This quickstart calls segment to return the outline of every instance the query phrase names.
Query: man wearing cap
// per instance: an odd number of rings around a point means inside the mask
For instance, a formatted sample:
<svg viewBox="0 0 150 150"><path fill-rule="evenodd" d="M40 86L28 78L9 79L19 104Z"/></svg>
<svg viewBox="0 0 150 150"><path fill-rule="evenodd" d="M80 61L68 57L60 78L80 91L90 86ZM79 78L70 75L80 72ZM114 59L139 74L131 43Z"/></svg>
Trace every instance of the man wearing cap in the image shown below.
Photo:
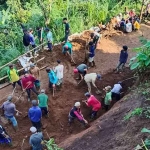
<svg viewBox="0 0 150 150"><path fill-rule="evenodd" d="M11 94L9 97L8 95L7 101L3 103L1 107L3 111L6 118L11 121L16 132L18 126L17 121L14 115L15 115L15 112L19 113L18 109L17 111L16 108L16 107L14 103L12 103L13 96L12 98Z"/></svg>
<svg viewBox="0 0 150 150"><path fill-rule="evenodd" d="M112 90L111 91L112 95L112 99L117 101L120 100L120 92L122 88L122 85L121 87L122 82L119 81L116 85L115 83L114 86Z"/></svg>
<svg viewBox="0 0 150 150"><path fill-rule="evenodd" d="M128 55L128 51L127 53L128 47L127 46L123 46L123 50L121 50L120 55L119 63L116 69L118 73L119 69L123 70L123 66L124 68L126 61L127 63Z"/></svg>
<svg viewBox="0 0 150 150"><path fill-rule="evenodd" d="M80 64L77 68L73 70L75 74L76 73L79 73L79 78L75 78L78 80L79 80L83 79L87 72L88 66L85 64Z"/></svg>
<svg viewBox="0 0 150 150"><path fill-rule="evenodd" d="M82 114L80 108L80 104L81 106L80 102L76 102L74 105L74 106L71 110L68 117L69 117L69 122L70 126L71 124L74 120L76 117L80 123L81 122L85 127L88 123L84 118Z"/></svg>
<svg viewBox="0 0 150 150"><path fill-rule="evenodd" d="M85 103L88 107L92 107L91 119L95 118L97 114L97 113L100 109L101 108L101 104L99 100L97 100L94 96L87 92L88 93L85 93L86 98L87 96L87 100L83 102L85 102Z"/></svg>
<svg viewBox="0 0 150 150"><path fill-rule="evenodd" d="M30 130L32 134L30 137L29 142L29 143L32 147L32 150L43 150L43 148L42 144L41 144L43 140L43 136L42 132L37 132L37 130L34 126L30 128Z"/></svg>
<svg viewBox="0 0 150 150"><path fill-rule="evenodd" d="M47 36L47 42L49 43L47 43L49 51L53 51L52 50L53 36L52 33L49 28L46 28Z"/></svg>
<svg viewBox="0 0 150 150"><path fill-rule="evenodd" d="M36 79L34 83L36 88L37 88L38 91L40 88L40 69L36 66L34 66L36 65L32 63L30 66L30 70L29 70L31 74L31 76L32 74L34 78L35 76L35 80Z"/></svg>
<svg viewBox="0 0 150 150"><path fill-rule="evenodd" d="M60 84L61 85L63 81L63 78L64 66L62 65L60 60L57 60L58 65L54 68L54 72L55 72L58 79L58 81Z"/></svg>
<svg viewBox="0 0 150 150"><path fill-rule="evenodd" d="M96 80L100 80L101 79L101 75L100 75L96 73L88 73L90 74L86 74L84 77L84 79L87 84L89 93L91 93L91 83L92 83L94 87L98 90L97 86L95 84Z"/></svg>
<svg viewBox="0 0 150 150"><path fill-rule="evenodd" d="M111 103L112 99L111 86L108 86L104 88L104 89L106 93L104 100L104 102L105 106L104 106L106 111L108 111Z"/></svg>
<svg viewBox="0 0 150 150"><path fill-rule="evenodd" d="M28 101L32 100L31 99L31 94L30 96L31 92L30 94L31 90L37 95L38 95L38 93L35 88L34 86L34 82L37 80L31 75L27 73L29 72L27 72L25 70L24 75L21 79L22 87L25 91L26 90L28 97Z"/></svg>
<svg viewBox="0 0 150 150"><path fill-rule="evenodd" d="M7 69L7 74L11 83L14 89L16 86L16 82L20 87L21 85L21 84L18 72L13 66L13 64L10 64L9 67L8 71Z"/></svg>
<svg viewBox="0 0 150 150"><path fill-rule="evenodd" d="M46 68L46 72L48 73L49 83L49 88L55 88L58 83L58 79L54 72L51 68Z"/></svg>
<svg viewBox="0 0 150 150"><path fill-rule="evenodd" d="M47 116L48 114L48 97L45 93L45 91L46 90L42 89L40 94L38 96L38 100L39 106L41 109L41 110L44 114L45 115Z"/></svg>
<svg viewBox="0 0 150 150"><path fill-rule="evenodd" d="M38 104L36 100L32 100L32 106L29 110L28 112L28 116L30 120L31 121L33 126L36 127L37 131L40 132L41 130L42 123L41 125L42 112L41 109L37 106Z"/></svg>

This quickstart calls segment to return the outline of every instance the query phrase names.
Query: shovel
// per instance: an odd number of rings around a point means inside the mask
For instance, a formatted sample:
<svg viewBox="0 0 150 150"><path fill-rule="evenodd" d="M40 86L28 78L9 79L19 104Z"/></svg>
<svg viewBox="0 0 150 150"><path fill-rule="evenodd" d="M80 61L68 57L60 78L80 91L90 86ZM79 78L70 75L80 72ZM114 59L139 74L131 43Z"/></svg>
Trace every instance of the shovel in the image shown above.
<svg viewBox="0 0 150 150"><path fill-rule="evenodd" d="M70 57L73 63L76 65L76 64L73 58L69 53L68 51L67 53Z"/></svg>
<svg viewBox="0 0 150 150"><path fill-rule="evenodd" d="M96 94L100 94L101 92L96 86L97 92L96 90Z"/></svg>
<svg viewBox="0 0 150 150"><path fill-rule="evenodd" d="M19 99L20 101L20 99L25 91L30 85L29 83L27 86L22 92L18 98L15 102L16 103Z"/></svg>
<svg viewBox="0 0 150 150"><path fill-rule="evenodd" d="M83 80L82 78L77 84L79 85Z"/></svg>
<svg viewBox="0 0 150 150"><path fill-rule="evenodd" d="M10 94L13 96L16 89L16 85L15 88L14 88L12 93Z"/></svg>

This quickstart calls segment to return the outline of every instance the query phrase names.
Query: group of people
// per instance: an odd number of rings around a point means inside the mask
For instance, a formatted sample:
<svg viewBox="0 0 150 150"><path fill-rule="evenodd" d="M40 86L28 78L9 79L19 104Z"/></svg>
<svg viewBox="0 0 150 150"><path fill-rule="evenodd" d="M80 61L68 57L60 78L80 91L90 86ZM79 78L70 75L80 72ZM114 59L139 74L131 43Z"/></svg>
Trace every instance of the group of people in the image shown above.
<svg viewBox="0 0 150 150"><path fill-rule="evenodd" d="M43 136L41 131L42 125L41 120L42 116L49 117L48 104L49 98L45 93L45 89L40 89L41 82L41 78L40 69L33 63L32 63L29 70L25 71L23 75L19 76L18 72L11 63L7 72L10 82L15 90L17 83L25 93L26 90L28 100L32 105L28 112L28 117L32 124L30 131L33 133L30 138L29 142L34 150L42 150L42 146L41 141L43 140ZM79 74L77 80L81 80L77 83L79 84L83 81L85 81L89 90L85 94L86 100L81 101L88 107L92 107L92 111L90 117L91 119L95 119L98 111L103 107L107 112L109 109L112 101L115 100L117 101L120 100L120 93L122 88L122 84L123 83L119 82L113 86L115 87L108 86L103 89L105 91L104 102L104 106L102 101L98 100L92 93L91 83L95 88L98 95L101 92L96 85L96 81L101 80L101 75L97 73L88 73L89 68L95 66L94 55L95 57L95 52L97 45L101 38L100 30L95 30L91 33L88 44L88 60L87 64L81 64L72 70L75 74ZM55 89L60 88L63 83L64 67L60 60L57 60L57 66L52 68L48 67L46 70L48 77L49 88L54 90ZM2 105L1 108L3 111L3 115L11 122L16 132L17 131L18 125L15 115L21 114L20 110L17 110L14 102L13 101L13 97L11 94L7 99ZM68 117L69 125L71 125L74 119L79 120L87 128L88 121L84 117L81 111L81 102L76 102L73 107L70 111ZM72 44L68 41L68 37L70 33L70 27L68 23L66 18L64 18L63 21L65 25L65 43L62 48L62 53L65 55L69 55L72 61L74 61L72 55L73 51L72 50ZM34 48L36 47L35 40L33 34L33 30L27 31L25 28L24 31L23 43L27 51L30 45ZM120 56L119 63L117 67L117 71L122 70L127 60L128 56L127 52L128 48L127 46L123 46L123 50L121 50ZM11 145L12 141L3 127L0 124L0 143L7 143ZM52 34L50 30L46 27L47 35L48 47L51 52L52 49ZM42 34L43 30L42 28L38 28L38 34L39 42L43 42L43 38ZM37 100L31 100L31 91L33 91L37 97Z"/></svg>
<svg viewBox="0 0 150 150"><path fill-rule="evenodd" d="M24 33L23 38L23 44L25 48L26 53L28 50L29 52L29 48L31 45L31 47L36 49L34 49L35 55L38 50L36 48L36 38L38 38L38 43L41 44L43 43L44 39L44 33L46 33L46 37L48 50L49 51L51 52L53 47L53 35L50 29L47 27L44 29L43 27L39 27L35 28L37 29L37 33L36 35L38 36L34 36L34 30L31 28L28 29L26 28L21 24L22 25L23 33ZM63 22L65 26L65 30L64 31L65 35L64 36L63 41L65 41L65 44L68 40L68 38L70 34L70 28L69 24L67 20L67 18L63 18Z"/></svg>
<svg viewBox="0 0 150 150"><path fill-rule="evenodd" d="M124 32L129 33L133 31L139 30L140 28L140 19L138 15L137 16L134 9L133 9L129 11L128 11L126 7L125 10L124 14L120 13L115 17L114 16L111 20L111 24L112 23L114 28L117 29L118 29Z"/></svg>

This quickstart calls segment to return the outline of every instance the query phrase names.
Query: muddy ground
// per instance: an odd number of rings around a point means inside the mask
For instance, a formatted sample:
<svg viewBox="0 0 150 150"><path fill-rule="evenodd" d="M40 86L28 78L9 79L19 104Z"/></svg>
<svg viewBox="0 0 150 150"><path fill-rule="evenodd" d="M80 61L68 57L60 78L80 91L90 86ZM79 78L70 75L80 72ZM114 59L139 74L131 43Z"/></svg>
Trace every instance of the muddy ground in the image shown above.
<svg viewBox="0 0 150 150"><path fill-rule="evenodd" d="M62 51L62 47L56 45L52 53L45 51L40 53L40 57L45 57L43 64L39 63L38 66L40 67L46 65L52 67L56 65L56 60L60 59L65 67L64 76L64 83L61 91L56 91L54 99L48 88L48 78L45 70L40 71L42 75L41 82L41 88L44 88L49 97L49 106L50 116L48 119L42 118L43 125L47 124L47 128L44 132L45 138L47 138L46 132L50 135L48 136L55 138L56 143L59 144L67 149L85 149L79 144L87 145L87 149L96 149L92 143L96 142L90 139L98 136L97 122L100 120L102 124L104 132L100 134L102 135L112 133L111 136L113 135L112 128L110 131L111 125L114 129L114 133L118 132L116 128L112 125L116 124L111 119L111 115L115 115L116 107L113 107L111 111L104 115L104 110L100 110L97 117L103 115L103 117L99 119L94 122L90 122L91 127L86 130L77 122L74 123L70 129L67 125L68 113L76 101L80 101L85 98L84 94L87 90L86 84L83 82L78 86L72 71L75 66L72 66L69 58L64 56L61 51ZM103 38L100 44L97 49L95 58L96 64L96 68L90 68L88 72L94 72L102 74L102 80L96 83L101 91L106 85L112 85L117 82L133 76L133 73L127 68L120 74L116 74L112 71L116 66L118 62L119 53L123 45L127 45L129 48L129 59L135 55L135 51L134 53L131 49L140 45L138 37L142 35L141 31L140 31L129 34L121 35L115 35L107 40ZM16 134L13 130L10 124L5 125L6 129L11 137L12 137L13 141L18 142L18 146L14 150L20 150L22 142L25 136L30 136L29 129L32 125L26 115L28 110L31 105L28 101L25 94L21 100L22 101L17 102L16 105L17 109L23 113L22 116L17 117L19 128L19 130ZM73 41L74 49L74 58L77 64L83 63L81 62L84 61L84 57L85 47L84 48L85 41L83 38ZM70 139L74 139L82 137L85 133L89 134L95 130L93 134L97 132L93 137L89 136L85 136L89 139L84 139L84 135L83 137L84 143L82 139L80 144L77 143L80 141L74 142L72 146L70 146L73 141L66 138L74 137ZM0 91L1 99L4 100L6 96L12 92L12 87L8 86ZM123 83L124 90L125 94L129 91L129 87L133 86L134 80L128 80ZM87 120L89 119L90 108L88 108L83 104L81 108L84 115ZM149 37L148 29L150 28L144 25L141 27L145 37ZM97 141L103 140L102 142L109 141L109 136L101 136ZM24 150L29 150L28 137L23 146ZM97 96L93 89L93 93L100 101L102 94ZM16 98L21 92L18 86L18 93L14 93ZM120 101L117 108L118 109L124 105ZM104 148L104 144L102 148L97 148L101 150L107 149L108 150L111 148ZM31 99L36 99L35 95L33 94ZM109 127L109 128L105 129L105 122ZM133 103L129 104L124 109L129 106L132 107ZM91 141L90 147L87 143ZM6 150L8 150L11 148L5 147ZM121 133L123 129L119 129ZM119 110L117 111L119 114ZM79 133L79 135L75 135ZM63 145L63 141L65 141Z"/></svg>

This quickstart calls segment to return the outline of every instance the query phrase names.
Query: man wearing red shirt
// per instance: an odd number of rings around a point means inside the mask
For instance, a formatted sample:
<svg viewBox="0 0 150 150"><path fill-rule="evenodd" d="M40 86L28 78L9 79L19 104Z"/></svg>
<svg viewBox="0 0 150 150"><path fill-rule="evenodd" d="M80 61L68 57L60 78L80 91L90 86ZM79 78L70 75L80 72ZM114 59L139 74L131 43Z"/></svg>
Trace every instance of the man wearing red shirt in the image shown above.
<svg viewBox="0 0 150 150"><path fill-rule="evenodd" d="M23 90L26 90L28 97L28 101L32 100L31 99L31 98L30 94L31 90L37 95L38 95L38 93L35 88L34 85L35 80L37 80L31 75L27 73L29 72L24 72L24 75L21 79L22 86Z"/></svg>
<svg viewBox="0 0 150 150"><path fill-rule="evenodd" d="M101 105L100 101L96 99L93 95L89 95L91 94L87 92L88 93L85 93L86 98L87 96L87 101L85 101L85 102L88 107L92 107L91 119L95 118L97 114L97 113L101 107Z"/></svg>

